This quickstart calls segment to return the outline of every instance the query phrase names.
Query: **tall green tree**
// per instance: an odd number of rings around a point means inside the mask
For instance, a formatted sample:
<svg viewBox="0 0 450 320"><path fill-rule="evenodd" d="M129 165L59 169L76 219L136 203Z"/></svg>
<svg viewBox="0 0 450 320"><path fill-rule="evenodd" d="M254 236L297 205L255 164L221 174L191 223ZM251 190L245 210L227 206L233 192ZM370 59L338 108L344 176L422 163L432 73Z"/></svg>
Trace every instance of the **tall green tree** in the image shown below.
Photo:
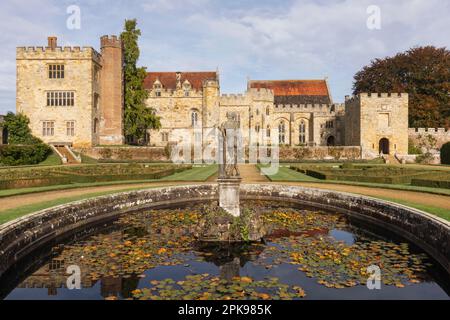
<svg viewBox="0 0 450 320"><path fill-rule="evenodd" d="M417 47L391 57L373 60L370 65L365 67L355 75L353 90L355 95L361 92L407 92L409 96L409 127L450 127L450 51L445 48L438 48L431 46L425 47Z"/></svg>
<svg viewBox="0 0 450 320"><path fill-rule="evenodd" d="M137 67L137 62L139 58L140 54L138 43L138 39L141 33L137 26L137 19L125 20L124 30L121 34L121 38L124 46L124 70L125 92L125 102L124 119L125 135L128 141L132 143L144 143L146 139L146 133L147 129L157 129L161 126L159 117L155 115L154 110L146 106L145 102L148 97L148 93L144 87L144 80L147 73L145 67Z"/></svg>
<svg viewBox="0 0 450 320"><path fill-rule="evenodd" d="M38 143L42 143L42 141L36 137L33 136L30 128L29 127L30 122L27 116L21 113L15 114L9 111L4 118L4 126L7 130L8 134L8 144L15 144L30 145Z"/></svg>

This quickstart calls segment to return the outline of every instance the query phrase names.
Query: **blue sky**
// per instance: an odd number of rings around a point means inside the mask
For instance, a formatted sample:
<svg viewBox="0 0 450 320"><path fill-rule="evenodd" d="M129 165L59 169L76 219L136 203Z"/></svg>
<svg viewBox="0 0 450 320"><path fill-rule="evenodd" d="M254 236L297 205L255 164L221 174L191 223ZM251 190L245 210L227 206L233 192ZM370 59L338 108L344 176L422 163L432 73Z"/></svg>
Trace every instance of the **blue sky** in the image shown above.
<svg viewBox="0 0 450 320"><path fill-rule="evenodd" d="M0 114L15 110L15 46L44 46L48 35L58 35L59 45L92 46L99 50L99 36L106 34L120 34L125 18L137 18L142 34L140 39L141 55L140 64L146 66L149 71L178 71L211 70L220 69L222 93L239 93L245 90L247 77L254 79L317 79L328 77L333 97L336 102L343 102L345 94L350 94L354 74L374 58L389 56L414 46L429 45L450 47L450 1L436 0L287 0L283 1L257 0L146 0L139 1L103 0L80 1L62 0L1 0L0 8ZM81 29L71 31L66 27L67 9L69 5L78 5L81 11ZM369 5L377 5L381 11L381 30L369 30L365 24L369 16L366 11Z"/></svg>

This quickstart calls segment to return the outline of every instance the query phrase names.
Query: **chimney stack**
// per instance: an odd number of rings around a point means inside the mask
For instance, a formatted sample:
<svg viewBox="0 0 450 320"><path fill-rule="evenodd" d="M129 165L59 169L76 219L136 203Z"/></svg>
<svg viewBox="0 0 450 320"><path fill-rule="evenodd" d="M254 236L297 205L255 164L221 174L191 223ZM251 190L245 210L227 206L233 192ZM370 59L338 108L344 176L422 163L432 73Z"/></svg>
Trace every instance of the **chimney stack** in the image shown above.
<svg viewBox="0 0 450 320"><path fill-rule="evenodd" d="M49 37L48 38L48 47L53 50L57 47L57 37L55 36L51 36Z"/></svg>

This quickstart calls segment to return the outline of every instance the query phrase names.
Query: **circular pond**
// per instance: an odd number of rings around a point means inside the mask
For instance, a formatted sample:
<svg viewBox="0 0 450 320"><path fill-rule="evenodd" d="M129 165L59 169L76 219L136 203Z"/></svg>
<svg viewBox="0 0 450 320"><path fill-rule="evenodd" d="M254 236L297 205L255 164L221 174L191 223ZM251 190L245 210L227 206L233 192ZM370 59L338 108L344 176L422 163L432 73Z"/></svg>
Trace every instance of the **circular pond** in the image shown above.
<svg viewBox="0 0 450 320"><path fill-rule="evenodd" d="M258 209L262 214L268 233L263 242L242 244L223 244L197 242L193 234L202 211L201 205L143 210L123 215L108 223L86 228L63 240L58 238L50 245L33 252L3 275L0 281L0 297L4 299L449 299L450 277L430 256L406 241L359 223L342 214L266 201L246 201L242 205ZM378 270L380 283L377 288Z"/></svg>

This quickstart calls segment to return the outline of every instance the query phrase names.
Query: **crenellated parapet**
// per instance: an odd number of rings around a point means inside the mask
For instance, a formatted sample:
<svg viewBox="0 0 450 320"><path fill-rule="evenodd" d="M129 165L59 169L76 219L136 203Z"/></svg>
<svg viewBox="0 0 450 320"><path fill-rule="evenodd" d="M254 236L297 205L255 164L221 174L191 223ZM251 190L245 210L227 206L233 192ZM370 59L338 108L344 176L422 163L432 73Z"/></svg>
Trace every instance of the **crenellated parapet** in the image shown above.
<svg viewBox="0 0 450 320"><path fill-rule="evenodd" d="M429 136L433 137L435 139L436 143L434 147L439 150L443 144L450 141L450 129L444 128L409 128L408 133L408 138L418 145L420 141Z"/></svg>
<svg viewBox="0 0 450 320"><path fill-rule="evenodd" d="M274 107L274 112L295 112L318 113L323 113L337 115L343 115L345 112L345 104L275 104Z"/></svg>
<svg viewBox="0 0 450 320"><path fill-rule="evenodd" d="M105 35L100 38L100 44L102 48L107 46L112 47L121 48L122 46L122 42L120 38L115 35Z"/></svg>
<svg viewBox="0 0 450 320"><path fill-rule="evenodd" d="M190 89L189 92L189 96L187 97L185 95L185 91L181 89L177 90L171 89L167 89L161 88L163 89L154 89L148 90L149 94L149 98L166 98L179 97L189 98L202 97L203 95L203 91L201 90ZM161 92L160 93L159 97L156 93L157 92Z"/></svg>
<svg viewBox="0 0 450 320"><path fill-rule="evenodd" d="M220 105L227 106L232 106L247 105L251 104L252 100L250 96L246 94L222 94L220 97Z"/></svg>
<svg viewBox="0 0 450 320"><path fill-rule="evenodd" d="M53 48L49 47L37 46L39 47L16 47L16 60L46 60L83 59L91 59L100 62L101 54L96 51L93 47L87 46L82 47L78 46L71 46L57 47Z"/></svg>
<svg viewBox="0 0 450 320"><path fill-rule="evenodd" d="M447 138L450 140L450 130L446 128L409 128L408 132L410 136L433 135L432 136L436 137Z"/></svg>
<svg viewBox="0 0 450 320"><path fill-rule="evenodd" d="M252 88L247 90L244 94L222 94L220 98L220 105L237 106L241 105L246 107L254 102L259 102L264 101L272 104L274 100L274 95L272 90L263 88L260 89Z"/></svg>
<svg viewBox="0 0 450 320"><path fill-rule="evenodd" d="M384 98L403 99L408 98L408 93L358 93L360 94L350 96L350 95L345 96L345 102L348 103L358 102L362 99L377 99Z"/></svg>

